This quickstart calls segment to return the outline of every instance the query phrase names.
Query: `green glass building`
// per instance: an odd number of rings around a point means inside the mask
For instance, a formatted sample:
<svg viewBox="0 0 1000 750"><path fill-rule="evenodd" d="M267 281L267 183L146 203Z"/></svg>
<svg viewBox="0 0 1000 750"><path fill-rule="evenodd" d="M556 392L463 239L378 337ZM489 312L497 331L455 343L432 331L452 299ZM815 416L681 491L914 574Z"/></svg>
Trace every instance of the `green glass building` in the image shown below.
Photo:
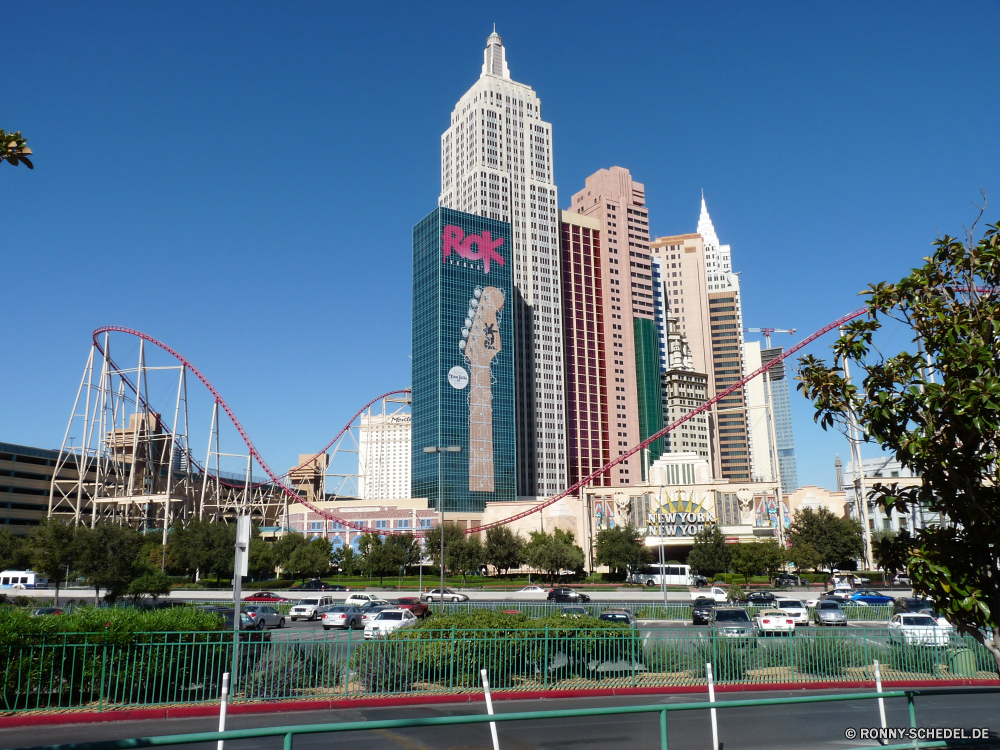
<svg viewBox="0 0 1000 750"><path fill-rule="evenodd" d="M411 497L427 497L432 508L440 508L441 497L446 512L482 512L487 502L516 500L516 451L513 319L514 315L513 265L510 223L439 207L413 228L412 377L412 444ZM425 446L461 446L462 453L424 453Z"/></svg>

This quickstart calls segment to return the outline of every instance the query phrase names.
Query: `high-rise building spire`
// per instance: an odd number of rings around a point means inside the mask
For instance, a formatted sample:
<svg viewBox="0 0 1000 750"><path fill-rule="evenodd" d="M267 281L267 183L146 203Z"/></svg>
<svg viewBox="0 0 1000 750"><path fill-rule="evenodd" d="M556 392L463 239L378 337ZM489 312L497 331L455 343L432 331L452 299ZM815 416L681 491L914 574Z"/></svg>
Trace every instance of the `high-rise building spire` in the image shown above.
<svg viewBox="0 0 1000 750"><path fill-rule="evenodd" d="M719 240L708 212L704 196L704 193L702 189L701 211L697 227L697 232L703 239L706 246L719 247Z"/></svg>
<svg viewBox="0 0 1000 750"><path fill-rule="evenodd" d="M498 35L494 23L494 29L492 34L487 38L487 45L484 54L484 63L482 71L482 75L494 75L510 81L510 75L505 56L505 48L503 47L502 38Z"/></svg>

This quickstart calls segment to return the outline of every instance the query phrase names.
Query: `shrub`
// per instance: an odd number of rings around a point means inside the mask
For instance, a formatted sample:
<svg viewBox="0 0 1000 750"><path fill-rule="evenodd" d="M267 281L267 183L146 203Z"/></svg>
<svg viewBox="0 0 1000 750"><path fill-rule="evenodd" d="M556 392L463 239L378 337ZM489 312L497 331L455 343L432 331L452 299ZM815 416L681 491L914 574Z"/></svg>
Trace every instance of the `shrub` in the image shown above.
<svg viewBox="0 0 1000 750"><path fill-rule="evenodd" d="M357 677L361 679L367 692L378 694L407 692L413 689L418 676L416 666L411 649L407 649L400 641L391 636L387 638L368 641L360 646L352 655L350 664Z"/></svg>
<svg viewBox="0 0 1000 750"><path fill-rule="evenodd" d="M935 674L940 672L939 665L948 665L948 658L947 649L943 647L922 645L910 643L890 643L888 657L888 662L896 671L912 673Z"/></svg>
<svg viewBox="0 0 1000 750"><path fill-rule="evenodd" d="M817 634L796 636L792 654L797 671L818 676L839 676L844 674L847 668L863 666L869 662L868 656L861 645L846 637Z"/></svg>
<svg viewBox="0 0 1000 750"><path fill-rule="evenodd" d="M344 655L336 642L321 642L300 644L286 642L271 645L260 659L242 687L245 697L252 699L271 699L292 697L300 693L318 688L331 688L337 685L342 675L344 663Z"/></svg>

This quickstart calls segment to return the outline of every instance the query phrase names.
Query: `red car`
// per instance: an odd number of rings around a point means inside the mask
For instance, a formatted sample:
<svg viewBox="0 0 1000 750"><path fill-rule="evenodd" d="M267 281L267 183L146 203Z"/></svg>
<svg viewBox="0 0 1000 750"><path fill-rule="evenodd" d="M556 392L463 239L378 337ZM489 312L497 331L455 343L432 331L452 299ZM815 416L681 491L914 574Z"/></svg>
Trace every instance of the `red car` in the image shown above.
<svg viewBox="0 0 1000 750"><path fill-rule="evenodd" d="M258 592L246 597L242 601L249 602L283 603L291 601L291 600L271 592Z"/></svg>
<svg viewBox="0 0 1000 750"><path fill-rule="evenodd" d="M428 605L420 600L419 597L404 597L393 600L393 605L398 608L407 609L411 611L418 619L425 617L429 614L429 609Z"/></svg>

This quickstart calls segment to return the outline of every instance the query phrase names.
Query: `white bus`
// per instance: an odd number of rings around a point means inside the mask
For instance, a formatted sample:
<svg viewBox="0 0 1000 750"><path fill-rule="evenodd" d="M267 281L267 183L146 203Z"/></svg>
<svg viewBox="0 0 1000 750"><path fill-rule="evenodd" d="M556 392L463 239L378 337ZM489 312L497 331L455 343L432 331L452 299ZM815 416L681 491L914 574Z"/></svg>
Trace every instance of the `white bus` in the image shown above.
<svg viewBox="0 0 1000 750"><path fill-rule="evenodd" d="M8 570L0 573L0 588L26 589L31 588L46 588L49 580L29 570L22 571Z"/></svg>
<svg viewBox="0 0 1000 750"><path fill-rule="evenodd" d="M696 584L692 575L690 566L678 564L665 564L653 563L643 567L630 577L630 582L650 586L665 584L681 586L692 586Z"/></svg>

